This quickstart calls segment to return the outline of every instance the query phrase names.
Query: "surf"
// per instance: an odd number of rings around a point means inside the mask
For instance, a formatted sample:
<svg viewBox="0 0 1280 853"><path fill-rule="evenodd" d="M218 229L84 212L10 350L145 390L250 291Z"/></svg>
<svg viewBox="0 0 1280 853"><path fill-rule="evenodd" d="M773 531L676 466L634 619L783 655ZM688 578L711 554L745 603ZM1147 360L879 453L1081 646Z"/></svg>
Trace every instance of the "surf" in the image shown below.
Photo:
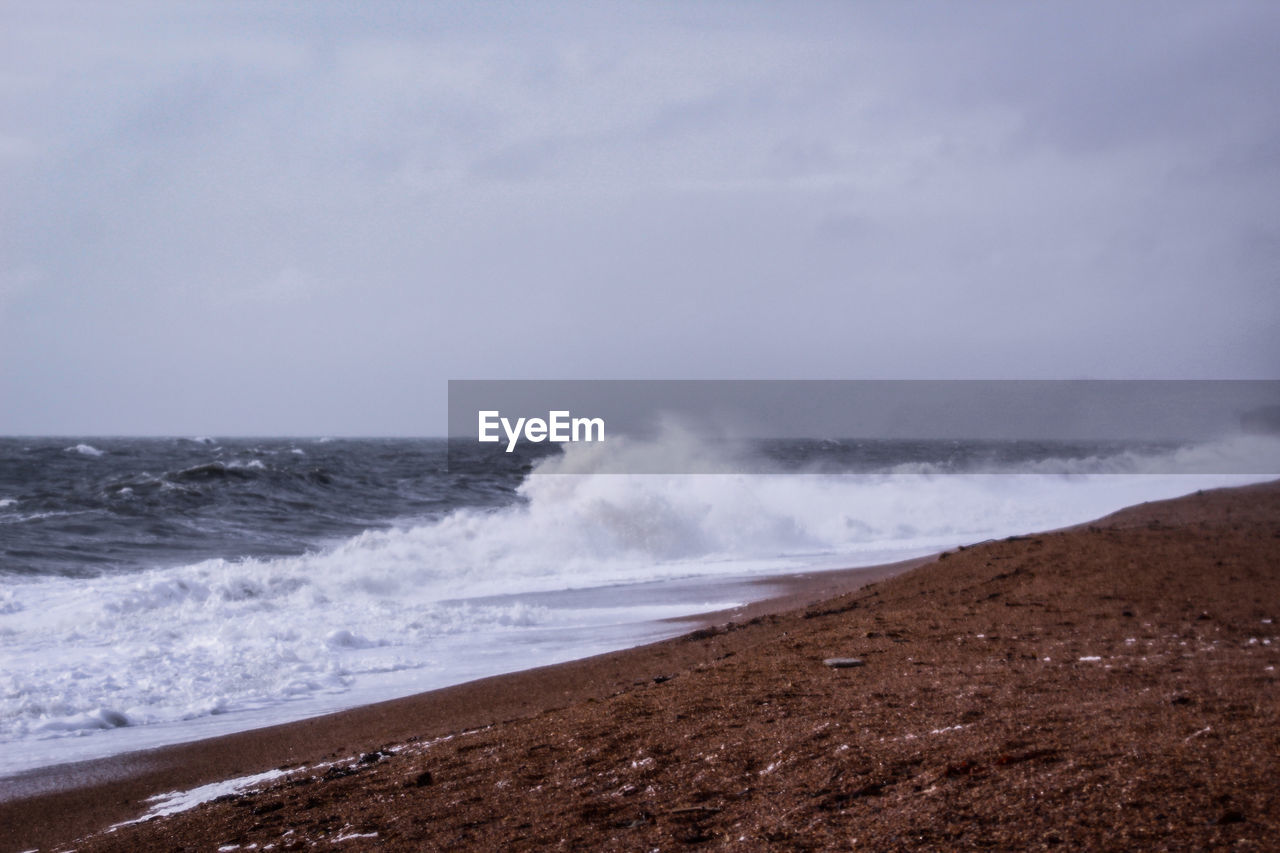
<svg viewBox="0 0 1280 853"><path fill-rule="evenodd" d="M830 473L817 464L765 474L740 474L741 459L683 433L615 446L573 445L536 463L503 502L455 507L439 517L403 521L287 556L220 558L91 577L8 578L0 595L0 629L7 665L0 679L0 763L9 771L256 727L635 644L679 629L660 620L743 603L743 579L896 561L978 541L1083 523L1125 506L1208 488L1257 481L1280 469L1280 444L1267 438L1238 437L1165 451L1022 460L999 471L939 473L956 467L925 461L904 461L854 473ZM645 461L690 457L718 472L698 475L615 473ZM1221 474L1225 461L1258 468L1259 474ZM1173 462L1194 473L1169 474Z"/></svg>

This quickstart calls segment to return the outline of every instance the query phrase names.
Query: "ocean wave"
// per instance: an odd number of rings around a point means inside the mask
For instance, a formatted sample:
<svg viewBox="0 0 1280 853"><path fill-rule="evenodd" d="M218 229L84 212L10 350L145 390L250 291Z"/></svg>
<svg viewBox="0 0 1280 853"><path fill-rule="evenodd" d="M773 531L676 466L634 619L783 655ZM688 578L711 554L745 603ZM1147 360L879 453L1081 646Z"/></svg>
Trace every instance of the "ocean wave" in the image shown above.
<svg viewBox="0 0 1280 853"><path fill-rule="evenodd" d="M88 444L82 443L69 447L65 448L65 452L73 452L88 456L95 457L103 456L105 452Z"/></svg>
<svg viewBox="0 0 1280 853"><path fill-rule="evenodd" d="M243 479L248 479L254 475L247 465L231 465L218 461L192 466L166 475L166 479L178 482L198 482L235 477ZM254 467L263 468L260 464Z"/></svg>
<svg viewBox="0 0 1280 853"><path fill-rule="evenodd" d="M984 539L1080 523L1142 501L1254 480L1244 475L1142 473L1170 462L1140 455L1072 460L1073 470L1027 462L997 475L892 470L854 474L804 473L757 475L735 473L733 456L683 435L625 446L626 461L585 444L540 461L518 487L518 502L497 508L456 510L436 520L359 534L320 551L275 559L206 560L179 567L87 579L53 578L10 583L0 609L7 664L0 676L0 742L89 731L121 718L134 727L275 706L321 696L351 695L361 684L401 674L404 693L420 687L423 672L439 680L478 676L444 650L456 639L482 659L492 638L620 624L642 618L642 609L622 595L607 608L590 609L520 599L558 591L671 581L678 578L753 575L884 562ZM1279 470L1277 444L1241 437L1168 451L1187 467L1219 471L1223 459L1251 458L1263 472ZM616 465L643 462L646 454L665 463L694 455L719 467L720 473L695 475L617 473ZM215 463L185 469L194 479L263 474L262 469ZM491 651L485 666L517 668Z"/></svg>
<svg viewBox="0 0 1280 853"><path fill-rule="evenodd" d="M98 510L52 510L54 511L36 512L11 515L0 518L0 524L13 524L57 518L64 518L95 514Z"/></svg>

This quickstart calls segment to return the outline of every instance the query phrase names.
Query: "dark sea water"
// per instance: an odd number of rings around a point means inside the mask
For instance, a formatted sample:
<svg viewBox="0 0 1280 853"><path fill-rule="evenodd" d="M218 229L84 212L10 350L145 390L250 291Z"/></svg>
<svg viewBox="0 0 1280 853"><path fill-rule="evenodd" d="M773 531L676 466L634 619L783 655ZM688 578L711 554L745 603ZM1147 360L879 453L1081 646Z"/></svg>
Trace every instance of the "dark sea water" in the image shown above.
<svg viewBox="0 0 1280 853"><path fill-rule="evenodd" d="M510 466L448 474L443 439L336 439L0 438L0 574L84 576L197 561L202 559L296 555L329 542L399 522L429 520L463 507L491 507L513 502L522 472Z"/></svg>

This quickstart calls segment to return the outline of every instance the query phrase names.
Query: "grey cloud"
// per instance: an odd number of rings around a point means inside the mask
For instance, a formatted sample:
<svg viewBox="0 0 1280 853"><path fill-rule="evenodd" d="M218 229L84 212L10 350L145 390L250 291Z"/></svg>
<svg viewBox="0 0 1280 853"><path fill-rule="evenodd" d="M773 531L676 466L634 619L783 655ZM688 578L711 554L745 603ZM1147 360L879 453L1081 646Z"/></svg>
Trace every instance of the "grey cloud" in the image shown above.
<svg viewBox="0 0 1280 853"><path fill-rule="evenodd" d="M1280 362L1275 227L1277 119L1265 86L1280 70L1272 52L1280 16L1268 3L910 5L566 4L547 9L427 4L358 9L347 4L132 4L7 7L0 78L0 270L40 270L40 279L7 299L0 360L0 431L438 433L447 377L1270 377Z"/></svg>

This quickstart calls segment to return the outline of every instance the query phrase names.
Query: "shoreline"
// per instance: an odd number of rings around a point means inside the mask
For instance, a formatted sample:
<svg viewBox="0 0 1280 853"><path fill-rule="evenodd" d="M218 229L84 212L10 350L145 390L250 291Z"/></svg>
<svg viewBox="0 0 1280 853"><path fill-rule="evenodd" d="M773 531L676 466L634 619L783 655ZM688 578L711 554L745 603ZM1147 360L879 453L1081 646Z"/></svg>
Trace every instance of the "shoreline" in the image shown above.
<svg viewBox="0 0 1280 853"><path fill-rule="evenodd" d="M667 632L639 643L567 660L473 678L457 683L322 712L299 718L253 725L246 728L82 758L78 758L30 768L0 778L0 804L36 794L75 787L78 770L99 765L140 763L130 759L184 746L217 741L267 729L278 730L298 724L432 695L455 687L516 675L524 672L535 673L676 640L689 631L793 609L821 599L845 593L935 560L938 553L888 563L774 575L713 577L705 580L705 585L718 588L763 589L769 593L739 605L663 618L639 624L671 627L675 634Z"/></svg>
<svg viewBox="0 0 1280 853"><path fill-rule="evenodd" d="M569 648L548 654L539 650L526 656L520 643L508 643L508 653L496 658L502 665L482 665L452 680L440 677L422 684L379 691L356 690L324 702L285 704L141 726L127 726L100 733L50 739L43 760L30 761L25 754L14 755L12 766L5 765L6 751L0 748L0 802L22 795L20 780L63 766L84 766L118 757L234 735L253 730L281 726L418 695L485 678L547 667L671 639L710 620L725 620L787 606L785 601L807 589L813 594L845 588L846 575L867 572L876 577L882 568L881 564L777 574L714 575L628 583L616 586L486 596L442 602L505 606L511 601L565 608L571 611L598 605L578 598L600 599L607 608L611 597L639 610L646 602L660 607L671 601L678 615L654 615L611 624L579 628ZM554 647L563 637L545 634L525 640ZM892 571L895 564L883 564Z"/></svg>
<svg viewBox="0 0 1280 853"><path fill-rule="evenodd" d="M515 730L541 726L546 738L564 731L567 718L587 717L608 703L639 701L676 678L690 696L720 697L700 702L708 714L730 699L762 695L784 707L796 701L766 685L773 670L762 663L796 640L782 640L866 609L884 592L929 584L932 596L953 598L961 592L939 581L958 571L981 572L980 561L1010 559L1001 553L1034 551L1047 541L1096 550L1097 559L1110 558L1097 532L1112 531L1118 542L1129 536L1158 538L1162 530L1186 540L1184 550L1218 550L1218 562L1232 558L1220 532L1243 523L1275 527L1275 538L1259 545L1271 559L1280 547L1280 481L1201 493L1131 507L1097 520L1061 530L977 544L898 564L759 579L758 583L782 587L783 593L744 607L675 620L696 630L671 639L556 665L502 675L302 721L109 758L34 770L0 782L14 785L0 804L0 824L10 828L12 850L69 842L142 814L147 796L275 769L379 753L381 749L495 726L515 739ZM918 626L908 629L859 631L851 648L831 649L873 659L872 654L899 655ZM985 618L982 604L968 604L968 612L919 611L919 622ZM746 670L748 677L717 687L694 687L728 666L747 667L753 660L761 665ZM155 821L130 828L132 843L159 844ZM938 637L922 648L935 667L955 651ZM991 614L1004 618L1039 616L1026 606L1005 610L1008 600ZM183 819L214 827L223 817L205 817L204 809ZM820 667L814 673L803 667L787 683L800 677L830 679L830 672ZM126 840L98 835L90 840L108 850ZM1250 780L1265 796L1275 796L1275 781ZM963 684L978 671L962 667L949 675ZM1036 633L1052 634L1056 627L1032 620ZM670 825L642 813L651 829ZM925 672L908 656L905 672ZM1237 519L1222 526L1222 506ZM1008 584L1008 572L991 575L1002 584ZM706 817L732 808L719 804ZM906 736L902 721L898 720L898 738ZM883 694L895 676L884 676ZM618 719L624 733L632 723ZM1274 692L1274 673L1265 686ZM1070 626L1083 617L1064 618Z"/></svg>
<svg viewBox="0 0 1280 853"><path fill-rule="evenodd" d="M123 821L145 810L144 800L155 793L188 789L233 777L246 776L294 763L318 753L367 752L383 744L418 737L438 737L544 711L567 703L587 701L701 661L702 655L688 653L685 632L665 639L545 666L501 674L322 715L217 736L102 757L35 768L0 779L0 825L32 826L41 814L59 814L59 831L52 837L63 838L71 825L86 833ZM857 589L935 560L936 554L887 564L758 577L735 582L778 590L771 596L736 607L663 619L658 622L684 626L692 632L803 607ZM42 831L30 837L48 844Z"/></svg>

